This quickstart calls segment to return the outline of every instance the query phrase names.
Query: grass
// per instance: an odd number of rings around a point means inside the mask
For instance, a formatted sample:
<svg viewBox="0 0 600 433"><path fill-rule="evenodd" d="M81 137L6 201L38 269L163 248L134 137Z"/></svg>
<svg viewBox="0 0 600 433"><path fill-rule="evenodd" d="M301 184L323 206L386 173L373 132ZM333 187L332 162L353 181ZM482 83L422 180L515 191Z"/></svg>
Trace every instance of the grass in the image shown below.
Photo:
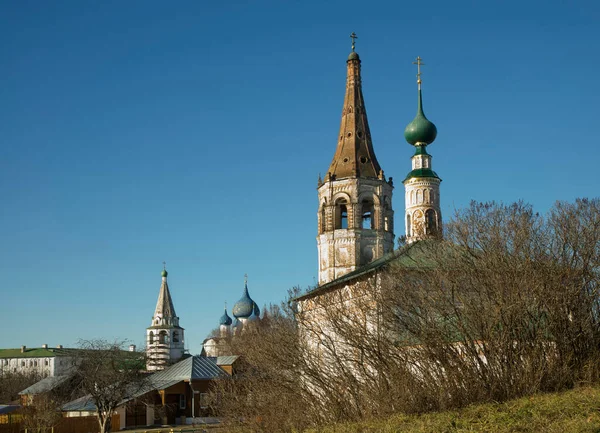
<svg viewBox="0 0 600 433"><path fill-rule="evenodd" d="M474 405L458 410L416 415L396 415L386 419L376 419L357 423L339 424L308 432L315 433L389 433L404 432L411 433L436 432L445 433L482 432L497 433L520 432L524 433L531 432L565 433L578 432L600 432L600 387L580 387L562 393L542 394L501 403L484 404Z"/></svg>

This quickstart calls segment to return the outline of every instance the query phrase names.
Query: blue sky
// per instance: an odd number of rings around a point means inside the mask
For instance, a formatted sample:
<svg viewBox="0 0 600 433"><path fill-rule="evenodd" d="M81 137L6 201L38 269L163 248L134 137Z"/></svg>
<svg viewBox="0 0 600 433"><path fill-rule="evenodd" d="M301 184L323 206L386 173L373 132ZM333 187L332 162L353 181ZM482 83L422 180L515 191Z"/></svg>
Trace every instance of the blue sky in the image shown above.
<svg viewBox="0 0 600 433"><path fill-rule="evenodd" d="M376 155L387 175L396 178L395 202L397 235L403 234L403 177L410 169L411 147L403 140L403 130L416 111L415 56L423 57L424 112L438 126L438 138L430 147L434 168L442 178L442 210L446 217L473 200L511 202L522 198L543 213L556 201L598 196L598 127L600 7L596 1L345 2L305 1L199 2L120 1L0 2L0 192L0 270L3 279L0 312L5 327L0 346L74 345L81 338L126 338L141 346L157 300L162 262L167 261L170 286L191 353L197 353L206 334L216 325L225 301L231 306L242 294L244 274L248 272L250 295L260 304L282 301L289 287L313 285L317 275L316 224L318 174L326 171L335 150L345 85L345 61L350 49L350 32L358 33L357 49L363 62L363 88Z"/></svg>

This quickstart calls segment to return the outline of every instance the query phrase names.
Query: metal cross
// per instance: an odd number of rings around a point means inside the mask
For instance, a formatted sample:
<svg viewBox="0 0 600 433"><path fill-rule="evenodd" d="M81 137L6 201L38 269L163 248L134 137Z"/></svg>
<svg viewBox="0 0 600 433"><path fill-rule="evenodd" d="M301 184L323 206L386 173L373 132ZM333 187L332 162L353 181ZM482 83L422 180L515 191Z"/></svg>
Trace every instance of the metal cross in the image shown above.
<svg viewBox="0 0 600 433"><path fill-rule="evenodd" d="M163 261L163 270L166 270L166 263L167 262Z"/></svg>
<svg viewBox="0 0 600 433"><path fill-rule="evenodd" d="M412 62L412 64L416 64L418 68L417 78L417 82L420 86L421 84L421 73L420 69L421 65L424 65L424 63L422 63L422 60L419 55L416 59L416 62Z"/></svg>
<svg viewBox="0 0 600 433"><path fill-rule="evenodd" d="M354 53L355 49L355 39L357 39L358 38L354 31L352 32L350 36L350 37L352 40L352 50Z"/></svg>

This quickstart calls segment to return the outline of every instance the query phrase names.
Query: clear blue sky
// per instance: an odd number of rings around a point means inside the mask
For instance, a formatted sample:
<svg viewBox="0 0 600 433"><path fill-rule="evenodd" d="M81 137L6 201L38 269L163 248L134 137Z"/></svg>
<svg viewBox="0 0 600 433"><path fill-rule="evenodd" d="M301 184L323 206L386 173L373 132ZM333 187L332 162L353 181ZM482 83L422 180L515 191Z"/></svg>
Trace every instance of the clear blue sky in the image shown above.
<svg viewBox="0 0 600 433"><path fill-rule="evenodd" d="M424 59L423 84L425 114L438 126L438 139L430 146L434 168L442 178L442 209L446 217L472 200L527 201L544 213L554 201L597 196L600 134L598 130L600 7L597 1L472 1L468 2L286 1L193 1L13 2L0 0L0 165L0 268L2 284L0 347L75 344L79 338L127 338L141 346L157 300L163 259L167 262L172 293L190 351L196 353L209 330L216 326L225 300L231 306L242 294L244 272L249 274L250 294L260 304L282 301L289 287L313 285L317 275L316 224L318 174L326 171L335 150L345 84L345 65L352 30L358 34L357 49L363 62L363 86L375 150L386 175L396 178L395 202L397 235L403 234L403 177L410 169L411 148L403 139L404 126L413 119L416 108L415 66L410 63L418 55Z"/></svg>

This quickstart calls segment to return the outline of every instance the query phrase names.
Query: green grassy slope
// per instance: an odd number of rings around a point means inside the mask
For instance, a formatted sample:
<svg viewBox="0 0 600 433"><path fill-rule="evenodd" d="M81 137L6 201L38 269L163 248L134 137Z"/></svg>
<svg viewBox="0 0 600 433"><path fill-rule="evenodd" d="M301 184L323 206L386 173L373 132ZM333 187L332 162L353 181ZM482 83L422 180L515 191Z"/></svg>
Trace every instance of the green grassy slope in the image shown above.
<svg viewBox="0 0 600 433"><path fill-rule="evenodd" d="M526 432L568 433L575 432L600 432L600 387L581 387L566 392L551 394L542 394L498 404L489 404L473 405L459 410L417 415L397 415L389 418L349 424L340 424L317 430L311 430L312 433L368 433L375 432L387 433L406 432L410 433L423 432L487 432L491 433Z"/></svg>

